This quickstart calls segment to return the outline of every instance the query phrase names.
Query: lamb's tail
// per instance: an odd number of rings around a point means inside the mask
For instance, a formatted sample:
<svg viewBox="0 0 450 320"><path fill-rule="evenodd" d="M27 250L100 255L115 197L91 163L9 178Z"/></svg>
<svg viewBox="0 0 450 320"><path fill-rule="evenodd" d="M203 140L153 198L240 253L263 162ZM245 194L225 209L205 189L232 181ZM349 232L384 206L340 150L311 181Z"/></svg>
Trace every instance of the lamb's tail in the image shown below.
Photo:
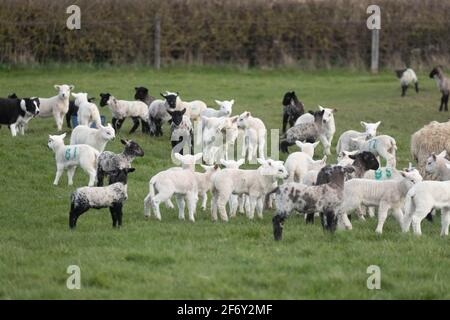
<svg viewBox="0 0 450 320"><path fill-rule="evenodd" d="M152 178L149 183L149 192L145 199L144 200L144 215L146 218L150 217L151 213L151 202L155 195L155 189L154 184L155 186L156 181L154 181L154 178Z"/></svg>

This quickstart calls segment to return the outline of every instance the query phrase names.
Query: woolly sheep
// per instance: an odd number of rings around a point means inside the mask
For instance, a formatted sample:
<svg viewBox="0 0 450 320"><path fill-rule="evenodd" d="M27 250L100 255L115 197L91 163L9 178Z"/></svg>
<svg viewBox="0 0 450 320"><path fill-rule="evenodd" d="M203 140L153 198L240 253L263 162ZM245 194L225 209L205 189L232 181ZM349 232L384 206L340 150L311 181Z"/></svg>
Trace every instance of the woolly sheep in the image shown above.
<svg viewBox="0 0 450 320"><path fill-rule="evenodd" d="M319 105L319 111L324 111L322 122L323 122L323 130L324 134L320 136L320 140L323 145L324 149L324 155L331 155L331 147L333 138L336 130L335 123L334 114L338 110L334 108L325 108ZM312 123L315 121L314 117L314 113L309 112L304 114L298 118L295 124L296 125L303 123Z"/></svg>
<svg viewBox="0 0 450 320"><path fill-rule="evenodd" d="M378 127L381 123L381 120L376 123L368 123L361 121L361 125L365 130L364 132L360 132L353 130L349 130L342 133L338 140L336 147L336 153L340 158L342 151L352 151L357 150L357 145L351 140L354 138L362 138L368 140L376 136Z"/></svg>
<svg viewBox="0 0 450 320"><path fill-rule="evenodd" d="M449 231L450 219L450 181L440 182L442 181L423 181L413 186L408 192L406 196L404 208L405 214L403 219L402 232L408 232L411 225L412 224L414 235L421 235L421 222L432 209L441 209L441 236L447 236Z"/></svg>
<svg viewBox="0 0 450 320"><path fill-rule="evenodd" d="M191 102L182 101L180 97L178 92L170 92L166 91L166 93L161 95L166 101L167 110L177 110L182 111L180 110L186 109L186 116L188 116L192 122L194 122L199 119L202 112L207 109L206 104L202 101L198 100L190 101Z"/></svg>
<svg viewBox="0 0 450 320"><path fill-rule="evenodd" d="M427 160L432 153L438 154L444 150L446 150L448 155L450 152L450 121L441 123L433 121L413 134L411 138L411 154L417 163L417 168L425 180L432 179L429 174L426 173L425 168Z"/></svg>
<svg viewBox="0 0 450 320"><path fill-rule="evenodd" d="M287 177L287 172L283 165L283 161L275 161L271 159L266 160L259 158L257 160L260 165L259 169L253 170L231 169L224 169L216 173L213 178L211 209L211 214L213 221L217 220L217 210L219 210L220 216L223 221L228 221L228 217L225 206L232 194L240 195L244 194L248 195L249 205L249 211L246 212L249 219L253 219L254 215L255 207L259 218L262 218L263 206L264 200L266 195L273 187L274 182L279 178L283 179Z"/></svg>
<svg viewBox="0 0 450 320"><path fill-rule="evenodd" d="M450 91L450 80L443 72L442 68L440 67L435 67L430 73L429 77L435 79L437 85L439 89L442 94L440 108L439 106L439 111L443 111L443 110L445 106L445 111L448 111L448 103Z"/></svg>
<svg viewBox="0 0 450 320"><path fill-rule="evenodd" d="M419 91L418 80L416 74L413 69L409 68L405 69L399 70L396 70L396 74L400 81L402 92L401 96L404 97L408 88L410 84L414 84L416 92L418 93Z"/></svg>
<svg viewBox="0 0 450 320"><path fill-rule="evenodd" d="M373 153L376 157L380 156L385 159L388 167L396 168L396 152L397 148L395 139L390 136L386 135L380 135L368 140L359 139L355 138L351 139L357 146L359 151L367 151Z"/></svg>
<svg viewBox="0 0 450 320"><path fill-rule="evenodd" d="M416 183L422 181L422 177L416 169L409 172L401 171L403 179L399 180L387 180L383 181L364 179L352 179L346 182L344 186L344 196L342 206L342 221L347 229L351 229L352 226L346 215L351 211L357 209L361 212L361 205L374 206L378 206L378 222L376 232L381 234L389 209L393 209L393 214L401 226L403 217L402 209L406 195L411 187Z"/></svg>
<svg viewBox="0 0 450 320"><path fill-rule="evenodd" d="M98 129L101 125L101 120L99 111L97 107L94 103L88 101L88 93L72 93L72 95L75 99L75 105L78 106L78 124L83 125L89 126L93 121Z"/></svg>
<svg viewBox="0 0 450 320"><path fill-rule="evenodd" d="M99 152L103 152L105 148L107 143L115 138L115 131L110 123L106 126L101 126L98 128L92 128L83 125L79 125L72 131L70 143L71 145L82 144L86 144L91 146L98 150Z"/></svg>
<svg viewBox="0 0 450 320"><path fill-rule="evenodd" d="M128 198L127 189L127 174L136 170L133 168L125 168L115 172L110 178L110 184L105 187L84 187L76 189L76 191L71 194L71 207L69 215L69 226L72 230L76 227L77 221L80 215L92 208L99 209L109 207L113 223L113 227L121 227L123 214L122 210L123 204Z"/></svg>
<svg viewBox="0 0 450 320"><path fill-rule="evenodd" d="M65 115L69 109L69 102L70 92L74 89L73 85L64 85L54 85L54 88L58 91L58 95L48 98L39 98L40 104L39 109L40 107L39 117L44 118L51 117L53 114L57 127L58 131L62 131L63 120Z"/></svg>
<svg viewBox="0 0 450 320"><path fill-rule="evenodd" d="M77 166L80 166L89 176L89 182L88 186L93 186L95 182L96 174L97 156L98 158L99 153L96 149L86 144L72 145L67 146L64 144L64 140L66 133L59 135L49 135L48 146L55 154L56 166L57 167L56 176L53 184L57 186L64 169L67 169L68 181L68 185L73 185L73 178Z"/></svg>

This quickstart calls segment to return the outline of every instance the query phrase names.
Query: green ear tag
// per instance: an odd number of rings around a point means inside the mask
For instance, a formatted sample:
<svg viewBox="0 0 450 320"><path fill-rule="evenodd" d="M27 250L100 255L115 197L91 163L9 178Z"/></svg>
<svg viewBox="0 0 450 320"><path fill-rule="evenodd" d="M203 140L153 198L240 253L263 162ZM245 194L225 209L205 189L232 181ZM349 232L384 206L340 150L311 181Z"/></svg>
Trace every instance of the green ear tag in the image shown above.
<svg viewBox="0 0 450 320"><path fill-rule="evenodd" d="M70 160L70 150L71 152L70 148L67 148L65 152L65 158L66 160Z"/></svg>
<svg viewBox="0 0 450 320"><path fill-rule="evenodd" d="M375 172L375 178L376 180L380 180L382 176L382 172L381 169L377 169Z"/></svg>
<svg viewBox="0 0 450 320"><path fill-rule="evenodd" d="M77 154L77 147L75 147L74 150L73 158L75 161Z"/></svg>
<svg viewBox="0 0 450 320"><path fill-rule="evenodd" d="M392 172L390 168L386 168L385 170L386 174L386 177L389 178L392 176Z"/></svg>

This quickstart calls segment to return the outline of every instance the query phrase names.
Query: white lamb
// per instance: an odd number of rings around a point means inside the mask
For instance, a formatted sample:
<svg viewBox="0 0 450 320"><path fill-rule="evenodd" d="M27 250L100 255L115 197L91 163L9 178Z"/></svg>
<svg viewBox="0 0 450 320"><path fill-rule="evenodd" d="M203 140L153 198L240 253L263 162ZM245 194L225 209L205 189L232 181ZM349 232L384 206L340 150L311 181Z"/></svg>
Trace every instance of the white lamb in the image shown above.
<svg viewBox="0 0 450 320"><path fill-rule="evenodd" d="M393 210L393 215L402 226L403 214L402 210L405 198L409 190L414 184L422 181L422 175L415 169L409 172L401 171L403 179L399 180L389 180L381 181L365 179L352 179L345 182L344 187L344 196L342 204L341 219L347 229L351 229L352 225L348 219L347 214L356 209L361 213L361 205L378 207L378 222L376 232L381 234L389 209Z"/></svg>
<svg viewBox="0 0 450 320"><path fill-rule="evenodd" d="M361 121L360 124L365 130L364 132L360 132L353 130L348 130L341 134L337 143L336 149L336 153L339 157L343 151L352 151L357 150L357 145L351 140L354 138L362 138L366 140L373 138L377 135L377 129L381 122L381 121L374 123L368 123Z"/></svg>
<svg viewBox="0 0 450 320"><path fill-rule="evenodd" d="M214 174L220 170L220 167L217 165L211 166L201 165L205 172L201 173L197 172L194 172L194 173L198 188L198 192L202 199L201 206L202 210L206 210L207 201L208 197L207 196L207 192L211 190L212 184L212 179Z"/></svg>
<svg viewBox="0 0 450 320"><path fill-rule="evenodd" d="M257 160L261 166L255 170L229 169L224 169L216 173L213 178L211 209L212 220L217 220L217 210L219 210L220 216L223 221L228 221L228 216L226 210L226 204L229 200L232 194L240 195L244 194L248 195L249 205L249 211L247 211L247 217L253 220L255 208L257 212L258 217L262 219L263 205L266 194L273 189L274 184L279 177L283 179L287 177L287 172L283 165L283 161L276 161L269 159L266 160L259 158Z"/></svg>
<svg viewBox="0 0 450 320"><path fill-rule="evenodd" d="M395 139L393 137L386 135L380 135L368 140L362 139L352 138L351 140L356 143L357 147L359 151L367 151L373 153L376 157L380 156L386 160L386 167L396 168L396 153L397 147Z"/></svg>
<svg viewBox="0 0 450 320"><path fill-rule="evenodd" d="M440 154L436 155L434 153L428 158L426 163L425 170L428 174L431 174L434 180L445 181L450 180L450 171L448 166L450 165L450 161L446 159L447 153L444 149Z"/></svg>
<svg viewBox="0 0 450 320"><path fill-rule="evenodd" d="M151 178L149 185L149 193L144 200L144 215L147 219L151 213L151 206L157 219L161 220L160 208L159 207L161 202L165 202L170 207L170 198L175 195L179 210L179 219L185 220L184 206L186 201L188 206L189 220L195 223L195 211L198 198L198 187L194 172L195 163L202 158L202 153L194 155L181 155L175 152L174 157L183 164L183 168L172 168L160 172Z"/></svg>
<svg viewBox="0 0 450 320"><path fill-rule="evenodd" d="M166 91L165 94L161 94L166 100L166 105L168 110L173 110L175 109L180 111L186 108L186 114L191 120L193 122L197 121L200 117L202 112L207 109L207 105L203 101L197 100L192 101L188 102L186 101L182 101L180 97L178 92L170 92Z"/></svg>
<svg viewBox="0 0 450 320"><path fill-rule="evenodd" d="M320 137L324 150L324 155L331 155L331 146L334 135L336 130L335 123L334 115L337 111L337 109L325 108L319 105L319 109L320 111L324 110L323 119L323 129L325 134ZM310 113L305 113L296 120L295 125L303 123L314 123L314 116Z"/></svg>
<svg viewBox="0 0 450 320"><path fill-rule="evenodd" d="M244 205L249 203L246 200L246 196L244 195L237 196L239 195L232 194L230 197L229 201L230 217L235 217L237 212L238 207L239 207L239 211L240 213L244 213ZM226 168L231 169L239 169L240 166L245 163L245 159L240 159L236 161L234 160L230 160L220 159L220 163Z"/></svg>
<svg viewBox="0 0 450 320"><path fill-rule="evenodd" d="M69 103L70 91L74 89L74 85L67 85L54 85L54 88L58 91L58 95L48 98L39 98L40 103L39 108L40 109L38 117L45 118L53 116L56 122L57 127L59 132L62 130L63 120L65 116L69 109Z"/></svg>
<svg viewBox="0 0 450 320"><path fill-rule="evenodd" d="M403 232L408 232L412 222L412 225L414 234L421 235L421 222L428 214L433 209L441 209L441 236L447 236L449 232L450 218L450 181L423 181L413 186L407 193L404 207L405 213L402 228Z"/></svg>
<svg viewBox="0 0 450 320"><path fill-rule="evenodd" d="M120 100L109 94L109 97L106 103L112 114L115 119L119 120L123 120L128 117L135 118L139 118L147 123L149 115L149 106L145 103L138 100L134 101ZM133 132L137 128L134 128Z"/></svg>
<svg viewBox="0 0 450 320"><path fill-rule="evenodd" d="M72 131L70 143L71 145L82 144L86 144L91 146L98 150L100 153L104 151L107 143L115 138L115 131L110 123L106 126L101 126L97 129L98 128L91 128L87 126L83 125L79 125Z"/></svg>
<svg viewBox="0 0 450 320"><path fill-rule="evenodd" d="M221 158L228 159L228 154L230 149L234 151L233 147L238 136L239 131L237 126L238 116L230 117L208 117L202 116L202 137L204 160L206 163L211 165L217 162Z"/></svg>
<svg viewBox="0 0 450 320"><path fill-rule="evenodd" d="M83 125L89 126L93 121L98 129L101 125L101 120L99 111L97 107L94 103L88 101L88 93L72 93L72 95L75 99L75 105L79 107L78 112L78 124Z"/></svg>
<svg viewBox="0 0 450 320"><path fill-rule="evenodd" d="M288 171L288 175L287 182L302 182L304 178L308 171L313 170L320 170L326 163L327 156L324 156L322 160L315 160L308 154L304 152L295 152L290 154L286 160L285 165L286 170Z"/></svg>
<svg viewBox="0 0 450 320"><path fill-rule="evenodd" d="M265 150L266 134L267 130L262 120L258 118L253 117L250 112L246 111L239 116L237 124L239 128L244 130L242 151L242 155L245 159L246 155L249 162L250 161L257 156L257 151L259 157L264 160L265 156Z"/></svg>
<svg viewBox="0 0 450 320"><path fill-rule="evenodd" d="M227 117L231 115L232 113L232 107L234 103L234 100L229 101L225 100L223 101L215 100L216 104L220 105L219 106L219 110L214 109L212 108L208 108L204 110L201 112L201 116L212 117Z"/></svg>
<svg viewBox="0 0 450 320"><path fill-rule="evenodd" d="M72 145L67 146L64 144L64 140L66 133L59 135L49 135L48 144L49 149L54 150L57 169L55 179L53 184L57 185L64 169L67 169L68 179L68 185L73 185L73 178L77 166L80 166L89 176L89 181L88 186L93 186L95 182L96 176L97 159L99 152L94 148L86 144Z"/></svg>

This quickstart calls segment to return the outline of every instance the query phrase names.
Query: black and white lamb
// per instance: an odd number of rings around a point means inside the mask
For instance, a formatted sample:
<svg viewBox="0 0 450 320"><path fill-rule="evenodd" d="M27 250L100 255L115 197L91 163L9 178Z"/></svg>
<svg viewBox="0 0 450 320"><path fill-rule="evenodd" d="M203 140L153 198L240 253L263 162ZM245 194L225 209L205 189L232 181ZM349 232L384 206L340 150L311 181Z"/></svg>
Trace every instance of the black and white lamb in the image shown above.
<svg viewBox="0 0 450 320"><path fill-rule="evenodd" d="M103 182L105 175L109 176L118 169L129 168L133 160L137 157L143 157L144 153L143 149L135 142L131 140L127 140L121 139L121 143L125 146L123 153L118 154L108 151L104 151L98 156L97 165L97 186L103 186Z"/></svg>
<svg viewBox="0 0 450 320"><path fill-rule="evenodd" d="M180 111L176 110L167 112L171 115L171 120L169 120L171 127L171 143L172 149L174 153L179 153L183 156L183 148L186 143L189 148L191 154L193 154L194 137L193 134L193 126L191 121L189 117L185 115L186 109Z"/></svg>
<svg viewBox="0 0 450 320"><path fill-rule="evenodd" d="M445 111L448 111L448 103L450 91L450 80L449 78L445 76L441 67L439 66L440 67L435 67L430 73L429 77L434 78L438 87L442 94L440 107L438 111L443 111L444 106L445 107Z"/></svg>
<svg viewBox="0 0 450 320"><path fill-rule="evenodd" d="M77 221L80 215L92 208L97 209L105 208L109 207L113 223L113 227L121 227L123 212L122 210L123 204L128 198L127 191L127 174L136 170L133 168L116 169L109 179L109 185L105 187L84 187L78 188L71 194L71 207L69 215L69 225L70 229L74 229L76 227Z"/></svg>

